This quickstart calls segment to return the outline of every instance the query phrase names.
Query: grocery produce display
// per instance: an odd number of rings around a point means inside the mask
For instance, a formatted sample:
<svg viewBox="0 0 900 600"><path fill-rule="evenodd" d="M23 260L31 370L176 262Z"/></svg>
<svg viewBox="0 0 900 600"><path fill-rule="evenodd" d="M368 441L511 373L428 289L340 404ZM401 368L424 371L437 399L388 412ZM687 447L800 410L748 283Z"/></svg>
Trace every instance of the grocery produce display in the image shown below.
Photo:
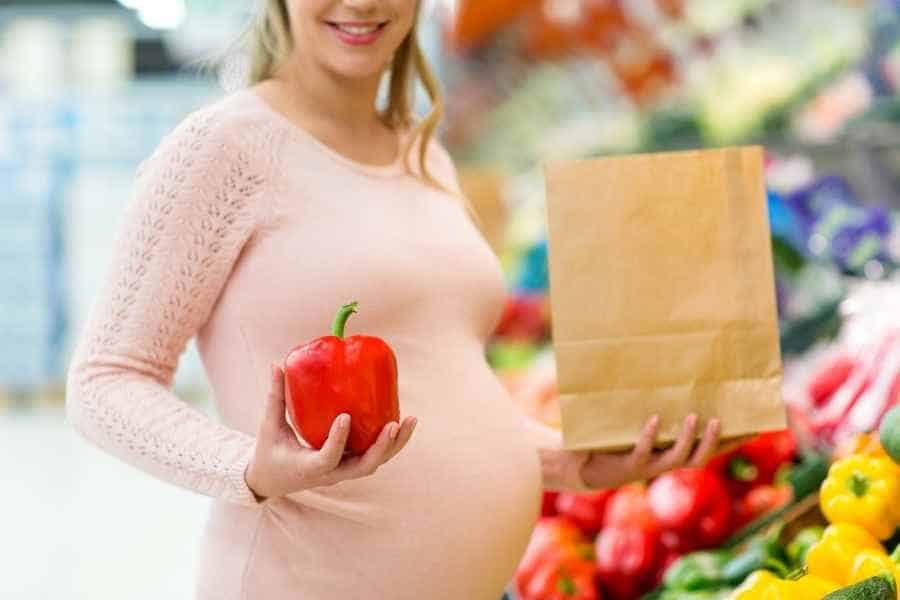
<svg viewBox="0 0 900 600"><path fill-rule="evenodd" d="M531 600L573 598L585 599L712 600L859 598L897 598L896 584L900 574L900 467L884 448L896 442L895 420L900 419L899 408L892 410L880 431L861 435L833 456L830 466L816 478L813 486L805 483L806 496L792 484L791 472L802 472L811 459L796 453L786 455L771 476L776 488L784 492L776 503L762 503L761 511L750 526L741 526L734 511L749 495L774 487L766 483L749 484L722 471L722 464L750 465L750 457L778 437L783 448L789 448L790 433L764 434L723 455L705 469L680 469L663 475L648 484L639 483L583 495L546 493L542 515L526 556L518 570L512 595ZM761 473L772 463L762 463L756 472ZM746 469L734 467L733 473L744 473Z"/></svg>
<svg viewBox="0 0 900 600"><path fill-rule="evenodd" d="M703 469L681 469L646 482L588 494L546 492L539 529L573 527L580 532L578 551L557 552L535 585L533 560L510 588L510 597L627 599L876 598L897 586L890 557L900 539L894 537L896 480L892 457L900 454L900 381L900 259L900 179L897 172L900 6L895 0L848 2L840 0L459 0L446 23L443 77L450 96L444 141L460 165L492 169L505 179L498 193L508 215L500 257L508 279L510 300L488 350L488 360L522 409L550 426L560 426L549 304L544 166L548 161L589 158L600 155L728 145L760 144L766 148L766 189L775 271L781 349L785 366L784 395L791 429L764 433L716 457ZM585 564L591 564L594 587L586 588ZM560 559L561 555L578 558L577 568ZM827 562L847 555L845 566Z"/></svg>
<svg viewBox="0 0 900 600"><path fill-rule="evenodd" d="M700 144L734 144L769 134L815 144L834 139L872 110L883 115L886 92L895 90L894 47L889 43L897 28L892 2L858 2L802 0L646 0L608 1L461 0L445 34L450 55L445 76L455 102L449 103L447 139L455 156L466 161L500 163L524 167L545 159ZM870 44L871 27L876 26L888 43ZM862 62L869 67L866 78L851 69Z"/></svg>
<svg viewBox="0 0 900 600"><path fill-rule="evenodd" d="M705 468L681 468L662 475L650 482L631 484L615 490L605 490L584 494L545 492L542 516L532 546L546 547L548 530L567 532L567 537L556 538L557 554L543 552L553 558L543 564L560 578L572 573L572 567L558 561L560 553L590 560L595 591L602 598L621 599L638 598L662 585L671 598L676 590L700 593L735 586L757 569L777 567L778 574L787 575L818 537L813 529L800 532L789 546L769 538L753 538L740 553L723 546L756 519L794 503L817 488L824 472L816 480L794 488L792 480L801 481L800 473L809 473L809 461L799 454L790 431L763 434L718 457ZM527 591L522 582L533 580L535 555L531 548L515 580L522 598L544 598ZM564 548L570 548L576 539L582 551L565 553ZM586 551L584 544L590 544L591 553ZM576 594L568 597L596 597Z"/></svg>
<svg viewBox="0 0 900 600"><path fill-rule="evenodd" d="M677 470L652 481L589 495L546 493L544 518L565 519L593 543L595 594L610 599L663 598L822 598L826 593L845 593L841 586L878 587L881 581L862 583L862 575L876 575L871 567L859 567L857 575L835 581L835 568L809 569L808 552L825 536L811 562L815 565L838 533L853 527L870 528L881 562L892 548L878 542L894 535L897 480L887 450L900 455L900 415L890 410L900 402L900 321L893 308L900 305L900 289L894 276L898 265L896 215L891 209L862 201L846 179L807 172L801 177L784 175L791 161L772 154L768 167L770 221L778 287L782 350L786 361L785 393L792 429L762 434L714 458L703 470ZM528 210L512 215L510 242L502 259L509 275L510 300L487 356L522 408L550 425L559 426L547 283L546 238ZM796 532L791 527L791 519L812 498L818 518ZM882 426L884 442L874 434Z"/></svg>

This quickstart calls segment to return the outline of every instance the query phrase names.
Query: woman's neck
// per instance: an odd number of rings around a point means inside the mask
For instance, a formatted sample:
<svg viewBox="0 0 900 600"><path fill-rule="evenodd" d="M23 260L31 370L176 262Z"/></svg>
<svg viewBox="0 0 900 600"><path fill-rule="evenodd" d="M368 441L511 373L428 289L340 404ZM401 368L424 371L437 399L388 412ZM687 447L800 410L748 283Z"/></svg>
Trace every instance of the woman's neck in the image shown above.
<svg viewBox="0 0 900 600"><path fill-rule="evenodd" d="M311 121L319 124L332 123L340 123L342 127L354 134L369 135L374 131L384 128L384 123L375 107L381 79L380 75L357 81L339 77L317 65L301 65L289 63L276 72L273 77L290 97L295 108Z"/></svg>

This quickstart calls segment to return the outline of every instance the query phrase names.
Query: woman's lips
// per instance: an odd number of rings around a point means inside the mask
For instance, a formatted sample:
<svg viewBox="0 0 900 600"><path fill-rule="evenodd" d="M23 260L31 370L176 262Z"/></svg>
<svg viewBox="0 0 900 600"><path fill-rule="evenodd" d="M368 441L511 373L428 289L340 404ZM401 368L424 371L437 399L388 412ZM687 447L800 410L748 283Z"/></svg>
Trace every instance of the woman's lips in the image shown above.
<svg viewBox="0 0 900 600"><path fill-rule="evenodd" d="M387 24L386 22L379 23L375 22L369 23L351 23L325 22L329 27L341 41L347 44L355 46L361 46L370 45L374 43L379 39Z"/></svg>

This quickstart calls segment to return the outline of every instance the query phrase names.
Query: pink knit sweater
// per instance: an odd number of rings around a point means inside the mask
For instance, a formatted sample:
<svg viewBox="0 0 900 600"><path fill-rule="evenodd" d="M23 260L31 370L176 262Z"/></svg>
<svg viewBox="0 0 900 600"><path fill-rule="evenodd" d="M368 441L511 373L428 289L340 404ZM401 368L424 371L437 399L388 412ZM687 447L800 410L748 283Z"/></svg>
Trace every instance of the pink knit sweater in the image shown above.
<svg viewBox="0 0 900 600"><path fill-rule="evenodd" d="M190 115L139 168L134 193L116 238L115 253L70 367L66 407L70 424L95 444L154 477L214 498L204 537L197 595L200 600L335 600L339 599L432 600L498 600L523 552L539 510L541 474L535 443L558 444L553 432L524 426L517 409L485 362L484 345L501 312L506 292L499 264L467 216L458 196L442 192L405 173L401 162L377 168L342 157L270 108L253 90L243 90ZM360 300L361 312L350 321L348 335L362 332L384 338L398 353L401 413L418 417L419 425L408 447L373 476L257 503L243 480L268 390L270 362L279 362L297 344L325 334L336 309L348 300ZM220 419L214 420L174 396L170 387L185 344L195 335ZM429 149L429 168L449 189L459 191L454 168L446 152L435 143Z"/></svg>

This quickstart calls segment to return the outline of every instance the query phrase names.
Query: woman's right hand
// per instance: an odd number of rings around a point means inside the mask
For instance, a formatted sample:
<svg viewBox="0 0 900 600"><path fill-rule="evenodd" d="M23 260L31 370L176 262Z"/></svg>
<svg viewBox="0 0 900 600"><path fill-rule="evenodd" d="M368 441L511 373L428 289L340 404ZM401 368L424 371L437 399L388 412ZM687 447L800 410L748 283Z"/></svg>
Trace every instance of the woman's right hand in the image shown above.
<svg viewBox="0 0 900 600"><path fill-rule="evenodd" d="M362 456L345 457L344 453L350 430L350 414L341 414L333 423L326 442L320 450L309 448L300 443L286 419L285 412L284 371L273 363L271 370L271 390L268 397L265 415L258 432L254 455L245 472L245 481L259 501L317 487L333 485L341 481L360 478L374 474L378 468L398 454L409 440L416 425L415 417L406 417L401 424L392 421L384 427L376 441Z"/></svg>

